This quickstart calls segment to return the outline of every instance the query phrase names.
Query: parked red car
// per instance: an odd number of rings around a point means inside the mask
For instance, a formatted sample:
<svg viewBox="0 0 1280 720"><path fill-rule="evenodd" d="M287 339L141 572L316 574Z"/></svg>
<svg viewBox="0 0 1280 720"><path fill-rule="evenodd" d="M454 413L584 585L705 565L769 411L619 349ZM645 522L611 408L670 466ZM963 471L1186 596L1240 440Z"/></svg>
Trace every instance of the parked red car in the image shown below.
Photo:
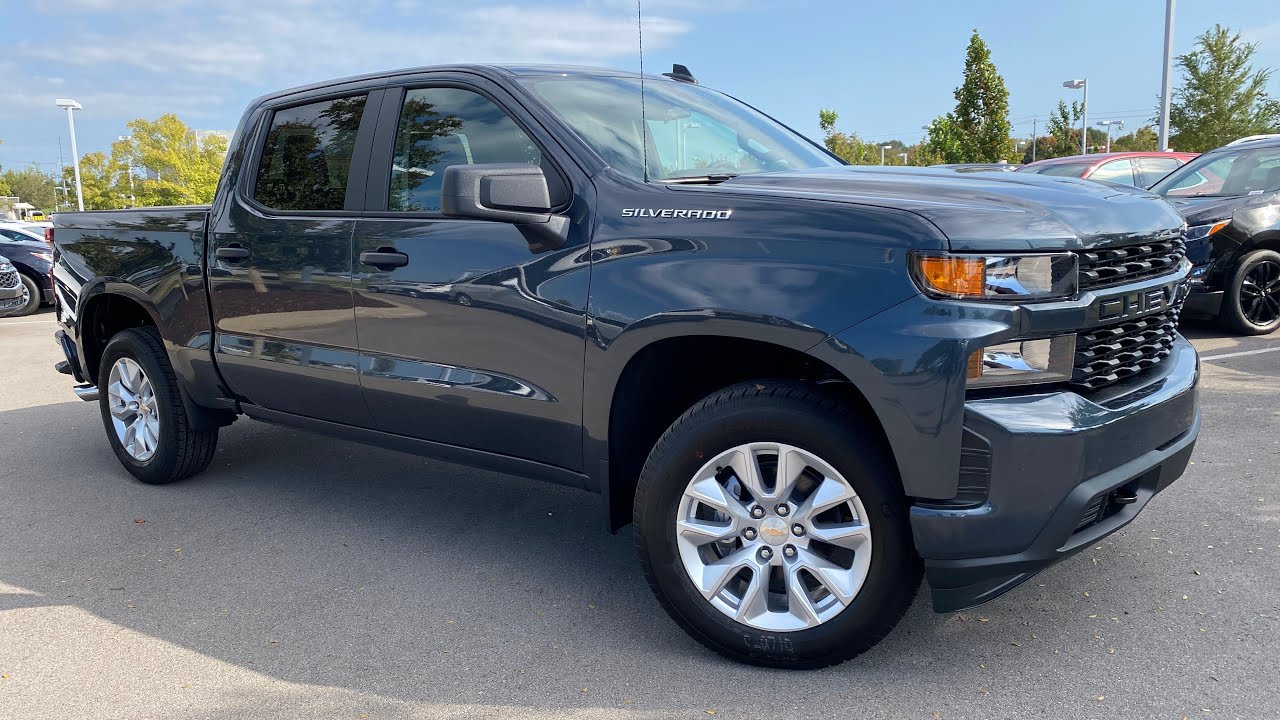
<svg viewBox="0 0 1280 720"><path fill-rule="evenodd" d="M1066 177L1075 177L1147 188L1174 170L1196 157L1198 153L1174 152L1114 152L1053 158L1022 165L1016 171Z"/></svg>

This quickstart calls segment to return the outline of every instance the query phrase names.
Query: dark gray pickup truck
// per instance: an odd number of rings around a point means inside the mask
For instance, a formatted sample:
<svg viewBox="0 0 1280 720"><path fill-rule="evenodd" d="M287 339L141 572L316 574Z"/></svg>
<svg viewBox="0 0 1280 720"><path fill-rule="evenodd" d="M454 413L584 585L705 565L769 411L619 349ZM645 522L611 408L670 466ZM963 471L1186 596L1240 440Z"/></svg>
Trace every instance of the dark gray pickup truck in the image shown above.
<svg viewBox="0 0 1280 720"><path fill-rule="evenodd" d="M1154 194L1084 181L1023 174L853 168L760 112L675 72L666 77L555 67L453 66L416 69L316 84L256 99L242 116L212 206L58 214L54 271L64 364L84 399L97 399L114 454L139 481L164 484L200 472L212 459L219 428L241 416L552 481L598 493L609 530L631 524L648 581L671 617L701 643L738 660L777 667L821 667L853 657L885 637L911 603L924 574L938 612L984 603L1125 524L1184 471L1198 432L1198 356L1175 329L1187 276L1181 216Z"/></svg>

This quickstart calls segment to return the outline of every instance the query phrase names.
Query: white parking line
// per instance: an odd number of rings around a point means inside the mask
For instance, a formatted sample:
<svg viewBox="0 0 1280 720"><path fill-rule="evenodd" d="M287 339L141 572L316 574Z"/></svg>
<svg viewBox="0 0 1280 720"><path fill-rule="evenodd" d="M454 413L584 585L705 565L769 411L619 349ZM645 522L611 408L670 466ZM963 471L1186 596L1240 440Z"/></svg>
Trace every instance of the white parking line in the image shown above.
<svg viewBox="0 0 1280 720"><path fill-rule="evenodd" d="M1254 350L1229 353L1219 355L1203 356L1199 359L1203 361L1210 361L1217 360L1268 353L1280 351L1280 346Z"/></svg>
<svg viewBox="0 0 1280 720"><path fill-rule="evenodd" d="M56 324L56 321L50 320L30 320L28 321L22 321L0 322L0 327L9 325L28 324Z"/></svg>

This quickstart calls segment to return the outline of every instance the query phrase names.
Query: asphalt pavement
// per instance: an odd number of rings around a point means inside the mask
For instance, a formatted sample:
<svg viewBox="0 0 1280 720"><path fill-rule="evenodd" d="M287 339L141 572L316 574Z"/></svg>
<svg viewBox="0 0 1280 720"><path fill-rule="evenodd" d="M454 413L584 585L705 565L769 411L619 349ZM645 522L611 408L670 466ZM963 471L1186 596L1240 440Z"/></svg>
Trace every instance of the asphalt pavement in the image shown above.
<svg viewBox="0 0 1280 720"><path fill-rule="evenodd" d="M1142 718L1276 718L1280 706L1280 338L1234 338L1203 327L1187 331L1202 352L1203 432L1187 474L1159 497L1127 528L983 608L936 616L922 593L899 627L875 649L841 666L813 673L748 668L722 659L686 637L662 612L641 576L628 530L614 537L603 531L595 495L242 420L223 431L214 464L202 475L168 487L137 483L118 465L107 444L96 405L74 399L69 378L55 374L52 313L0 321L0 718L657 718Z"/></svg>

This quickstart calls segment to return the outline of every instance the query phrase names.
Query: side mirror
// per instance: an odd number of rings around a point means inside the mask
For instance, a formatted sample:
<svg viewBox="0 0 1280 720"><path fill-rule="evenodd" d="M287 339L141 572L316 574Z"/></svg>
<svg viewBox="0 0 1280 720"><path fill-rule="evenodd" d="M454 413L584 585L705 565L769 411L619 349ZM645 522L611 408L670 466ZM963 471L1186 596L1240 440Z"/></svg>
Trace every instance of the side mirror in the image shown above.
<svg viewBox="0 0 1280 720"><path fill-rule="evenodd" d="M535 251L559 248L567 240L568 218L552 214L548 184L541 167L525 164L472 164L445 167L442 183L441 204L442 214L448 217L470 218L511 223L520 229Z"/></svg>

